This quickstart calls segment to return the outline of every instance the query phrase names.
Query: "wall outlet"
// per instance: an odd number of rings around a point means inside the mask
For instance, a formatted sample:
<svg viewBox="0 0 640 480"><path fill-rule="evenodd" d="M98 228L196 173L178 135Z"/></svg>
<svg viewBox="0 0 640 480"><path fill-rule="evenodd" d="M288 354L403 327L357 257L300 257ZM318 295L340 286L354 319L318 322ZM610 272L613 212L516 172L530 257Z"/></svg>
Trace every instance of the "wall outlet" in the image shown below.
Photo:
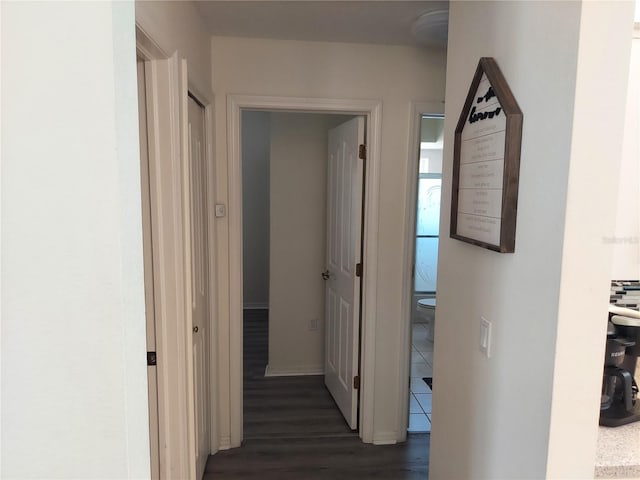
<svg viewBox="0 0 640 480"><path fill-rule="evenodd" d="M480 351L485 354L486 358L490 358L491 354L491 322L485 318L481 316L480 337Z"/></svg>
<svg viewBox="0 0 640 480"><path fill-rule="evenodd" d="M319 322L317 318L312 318L309 323L309 331L317 331L318 329L318 324Z"/></svg>

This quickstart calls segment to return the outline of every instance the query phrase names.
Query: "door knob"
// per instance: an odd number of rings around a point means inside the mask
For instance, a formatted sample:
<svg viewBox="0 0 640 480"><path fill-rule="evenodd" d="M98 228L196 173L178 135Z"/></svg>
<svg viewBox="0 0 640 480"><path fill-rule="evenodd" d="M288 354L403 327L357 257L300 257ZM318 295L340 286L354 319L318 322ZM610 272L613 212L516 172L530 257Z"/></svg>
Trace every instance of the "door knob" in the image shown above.
<svg viewBox="0 0 640 480"><path fill-rule="evenodd" d="M193 333L198 333L199 329L198 326L194 326L193 329Z"/></svg>
<svg viewBox="0 0 640 480"><path fill-rule="evenodd" d="M329 280L331 276L331 274L329 270L328 269L323 272L322 273L322 278L325 280Z"/></svg>

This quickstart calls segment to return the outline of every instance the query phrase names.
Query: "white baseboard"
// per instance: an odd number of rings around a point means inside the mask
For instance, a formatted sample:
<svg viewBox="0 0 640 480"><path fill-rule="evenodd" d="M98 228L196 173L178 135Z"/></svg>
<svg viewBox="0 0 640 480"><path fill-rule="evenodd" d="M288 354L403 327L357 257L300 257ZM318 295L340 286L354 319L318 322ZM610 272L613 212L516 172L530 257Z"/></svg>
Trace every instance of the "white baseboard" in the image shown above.
<svg viewBox="0 0 640 480"><path fill-rule="evenodd" d="M279 368L273 368L268 364L265 370L265 377L286 376L293 376L316 375L324 375L324 365L314 365L302 366Z"/></svg>
<svg viewBox="0 0 640 480"><path fill-rule="evenodd" d="M373 445L390 445L398 443L397 432L380 432L378 433L374 433L373 438Z"/></svg>
<svg viewBox="0 0 640 480"><path fill-rule="evenodd" d="M250 310L257 310L268 309L269 307L268 303L246 303L243 305L243 309Z"/></svg>
<svg viewBox="0 0 640 480"><path fill-rule="evenodd" d="M221 451L231 449L231 440L230 436L226 435L227 436L222 436L219 443L218 450Z"/></svg>

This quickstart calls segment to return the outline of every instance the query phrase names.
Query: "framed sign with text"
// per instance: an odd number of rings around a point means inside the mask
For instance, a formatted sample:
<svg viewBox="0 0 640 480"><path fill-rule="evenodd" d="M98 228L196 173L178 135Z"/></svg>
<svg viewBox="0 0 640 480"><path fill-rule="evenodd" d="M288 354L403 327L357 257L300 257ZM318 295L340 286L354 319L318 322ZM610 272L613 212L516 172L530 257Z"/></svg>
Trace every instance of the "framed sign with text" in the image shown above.
<svg viewBox="0 0 640 480"><path fill-rule="evenodd" d="M515 248L516 218L523 115L495 60L489 57L482 57L479 62L455 131L452 199L451 210L450 237L502 253L513 253Z"/></svg>

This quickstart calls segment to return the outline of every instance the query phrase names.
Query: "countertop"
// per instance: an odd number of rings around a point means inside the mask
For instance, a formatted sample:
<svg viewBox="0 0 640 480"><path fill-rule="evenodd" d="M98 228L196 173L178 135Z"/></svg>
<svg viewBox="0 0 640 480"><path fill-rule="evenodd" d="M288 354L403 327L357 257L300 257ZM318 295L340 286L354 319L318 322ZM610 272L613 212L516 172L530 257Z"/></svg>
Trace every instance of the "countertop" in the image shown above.
<svg viewBox="0 0 640 480"><path fill-rule="evenodd" d="M595 473L595 478L627 478L640 479L640 422L636 422L631 424L613 428L609 427L599 427Z"/></svg>

